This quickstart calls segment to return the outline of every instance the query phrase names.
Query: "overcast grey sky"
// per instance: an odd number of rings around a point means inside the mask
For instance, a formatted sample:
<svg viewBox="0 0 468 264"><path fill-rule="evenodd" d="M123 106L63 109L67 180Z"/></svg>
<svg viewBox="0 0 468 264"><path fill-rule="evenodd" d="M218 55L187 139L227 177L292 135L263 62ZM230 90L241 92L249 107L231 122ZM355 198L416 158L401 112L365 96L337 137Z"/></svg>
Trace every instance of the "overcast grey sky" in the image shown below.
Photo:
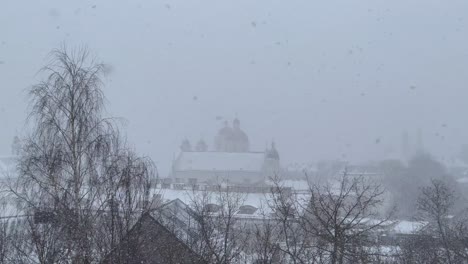
<svg viewBox="0 0 468 264"><path fill-rule="evenodd" d="M460 144L468 142L467 104L468 92L468 0L394 0L314 1L244 0L230 1L208 0L127 1L105 0L86 1L4 0L0 2L0 155L9 154L11 141L16 133L23 133L27 107L25 90L42 77L36 73L45 62L48 52L64 43L70 46L86 45L103 61L112 66L112 72L106 79L105 93L109 103L107 108L110 115L126 118L128 138L139 152L151 156L165 175L182 139L186 137L194 141L202 137L209 143L221 125L216 116L231 118L238 116L254 150L263 150L266 142L275 138L284 164L344 157L352 162L395 156L400 153L400 139L403 129L415 134L418 128L422 129L426 147L438 156L449 156L457 152Z"/></svg>

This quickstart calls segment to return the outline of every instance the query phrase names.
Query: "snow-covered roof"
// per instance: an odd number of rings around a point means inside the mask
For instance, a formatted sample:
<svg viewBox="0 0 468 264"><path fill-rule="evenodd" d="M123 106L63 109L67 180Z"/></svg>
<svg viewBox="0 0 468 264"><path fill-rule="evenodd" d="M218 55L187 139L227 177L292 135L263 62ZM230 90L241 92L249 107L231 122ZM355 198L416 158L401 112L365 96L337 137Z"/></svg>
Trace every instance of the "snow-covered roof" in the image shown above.
<svg viewBox="0 0 468 264"><path fill-rule="evenodd" d="M175 190L175 189L157 189L155 193L161 194L163 201L166 202L172 201L177 199L181 200L184 204L190 205L195 195L201 195L202 191ZM265 206L268 199L268 194L254 193L247 194L240 194L243 198L243 205L250 205L255 207L260 208ZM213 199L212 203L216 203L215 195L216 191L211 198Z"/></svg>
<svg viewBox="0 0 468 264"><path fill-rule="evenodd" d="M175 164L175 170L180 171L252 171L257 172L262 170L264 159L264 152L243 152L239 153L229 152L181 152Z"/></svg>
<svg viewBox="0 0 468 264"><path fill-rule="evenodd" d="M258 209L251 215L239 215L240 217L245 218L252 218L263 217L263 215L268 215L274 212L272 210L268 205L272 203L272 198L270 194L254 193L231 193L231 195L238 195L241 199L241 206L252 206ZM202 191L175 190L171 189L154 189L153 191L161 195L163 202L169 202L178 199L185 204L190 206L193 202L195 198L195 201L199 195L203 195ZM296 194L296 198L298 202L302 204L307 202L310 196L307 194ZM218 202L217 195L220 193L214 192L207 198L209 199L208 203L217 204ZM301 211L306 206L299 206L298 210Z"/></svg>
<svg viewBox="0 0 468 264"><path fill-rule="evenodd" d="M310 172L317 171L317 165L313 163L290 163L292 164L288 164L285 168L286 171L294 171L302 173L305 172Z"/></svg>
<svg viewBox="0 0 468 264"><path fill-rule="evenodd" d="M428 224L427 222L419 221L408 221L404 220L402 221L398 221L398 223L394 226L393 230L395 233L402 234L414 234L421 230L423 228Z"/></svg>

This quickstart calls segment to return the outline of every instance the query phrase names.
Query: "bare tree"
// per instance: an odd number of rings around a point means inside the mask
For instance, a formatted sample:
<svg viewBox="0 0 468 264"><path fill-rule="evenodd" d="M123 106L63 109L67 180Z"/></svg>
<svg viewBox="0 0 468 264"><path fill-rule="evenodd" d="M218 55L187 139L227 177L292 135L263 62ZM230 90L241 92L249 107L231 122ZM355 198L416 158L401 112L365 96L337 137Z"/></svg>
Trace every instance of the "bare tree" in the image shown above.
<svg viewBox="0 0 468 264"><path fill-rule="evenodd" d="M453 222L450 229L452 234L450 244L452 249L455 253L456 257L456 261L461 260L468 262L468 208L462 211L464 212L459 213L458 217L455 218Z"/></svg>
<svg viewBox="0 0 468 264"><path fill-rule="evenodd" d="M442 261L444 257L444 253L439 250L439 247L432 236L419 234L411 238L405 240L399 245L400 251L397 257L398 263L405 264L412 264L441 263L446 263Z"/></svg>
<svg viewBox="0 0 468 264"><path fill-rule="evenodd" d="M198 253L211 263L224 264L240 262L246 249L250 235L247 228L247 224L235 216L239 209L243 204L245 199L245 195L240 193L231 191L229 186L223 188L222 184L212 185L209 189L199 191L193 190L191 197L191 206L199 218L199 226L200 242L196 251Z"/></svg>
<svg viewBox="0 0 468 264"><path fill-rule="evenodd" d="M315 244L317 241L307 233L302 221L303 215L301 202L303 202L296 194L292 192L290 188L282 187L280 178L276 177L272 179L274 184L269 201L269 206L273 212L272 216L275 221L275 228L279 235L278 241L280 245L279 249L285 257L285 261L296 264L299 263L320 263L321 256Z"/></svg>
<svg viewBox="0 0 468 264"><path fill-rule="evenodd" d="M99 261L119 240L147 207L150 180L154 173L153 167L149 159L137 157L122 140L113 118L103 118L104 98L101 88L102 84L103 66L90 58L89 52L85 49L70 51L64 48L52 51L50 64L42 70L48 77L30 90L31 108L29 119L33 129L20 153L18 182L9 188L14 197L21 201L21 209L29 215L29 241L39 263L58 263L62 262L81 263L94 263Z"/></svg>
<svg viewBox="0 0 468 264"><path fill-rule="evenodd" d="M371 250L366 249L379 247L373 237L373 231L381 228L386 221L391 217L393 210L385 215L381 215L379 211L384 201L384 190L378 183L374 183L362 176L351 176L345 171L342 176L335 182L328 181L324 184L314 183L310 183L309 190L310 197L309 202L304 208L303 226L307 233L318 239L321 243L315 244L320 247L320 251L325 251L329 256L329 262L333 264L350 262L355 263L362 263L369 262L371 257L376 253Z"/></svg>
<svg viewBox="0 0 468 264"><path fill-rule="evenodd" d="M467 247L466 243L468 235L465 218L457 219L454 214L454 207L457 197L454 189L447 185L444 181L437 179L432 179L430 185L422 188L417 203L418 210L420 219L430 222L429 227L422 231L422 234L436 239L431 239L432 249L436 252L442 250L438 260L447 263L459 263L461 259L468 260Z"/></svg>
<svg viewBox="0 0 468 264"><path fill-rule="evenodd" d="M283 263L284 259L284 255L280 247L281 240L280 231L280 227L276 218L272 216L272 214L267 211L265 212L261 212L262 218L258 221L253 223L253 228L251 242L251 250L254 260L256 264L270 264Z"/></svg>

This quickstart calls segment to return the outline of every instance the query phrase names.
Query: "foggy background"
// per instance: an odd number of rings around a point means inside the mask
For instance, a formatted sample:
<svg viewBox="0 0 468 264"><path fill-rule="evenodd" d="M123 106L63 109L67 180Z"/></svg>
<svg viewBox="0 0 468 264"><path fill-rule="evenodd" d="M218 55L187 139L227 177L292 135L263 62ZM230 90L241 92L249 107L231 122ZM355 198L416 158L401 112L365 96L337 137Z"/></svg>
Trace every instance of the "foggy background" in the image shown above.
<svg viewBox="0 0 468 264"><path fill-rule="evenodd" d="M280 152L282 164L315 161L319 159L342 159L356 162L401 156L401 135L406 129L415 143L417 130L421 129L425 148L440 158L457 155L461 144L467 143L468 126L466 118L468 88L468 44L467 19L468 2L462 0L440 1L430 0L398 1L370 0L348 1L181 1L123 1L107 0L85 1L1 1L0 15L0 155L8 155L13 137L17 134L22 135L27 111L26 90L42 78L38 71L46 62L47 54L64 43L71 47L85 45L110 67L104 90L108 103L107 109L110 115L125 118L127 136L138 152L148 155L155 161L163 176L167 175L174 154L185 137L193 143L202 137L212 148L214 135L222 125L221 117L231 120L237 116L249 137L252 150L263 150L266 143L274 139Z"/></svg>

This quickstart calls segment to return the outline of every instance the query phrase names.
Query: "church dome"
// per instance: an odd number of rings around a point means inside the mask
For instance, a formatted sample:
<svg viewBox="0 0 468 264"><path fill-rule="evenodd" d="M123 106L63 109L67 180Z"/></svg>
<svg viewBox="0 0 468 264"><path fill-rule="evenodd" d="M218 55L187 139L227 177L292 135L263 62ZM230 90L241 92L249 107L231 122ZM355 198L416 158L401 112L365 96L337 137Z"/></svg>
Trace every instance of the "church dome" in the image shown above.
<svg viewBox="0 0 468 264"><path fill-rule="evenodd" d="M225 123L225 126L218 131L218 137L220 137L227 138L232 136L233 129L230 127L228 125L227 120Z"/></svg>
<svg viewBox="0 0 468 264"><path fill-rule="evenodd" d="M231 151L238 152L245 152L249 151L249 140L247 135L240 127L240 123L239 119L235 118L233 121L233 127L231 137L230 139L233 143L233 150Z"/></svg>
<svg viewBox="0 0 468 264"><path fill-rule="evenodd" d="M216 138L216 147L217 151L230 152L249 152L249 142L248 137L246 133L240 129L240 121L236 118L233 122L233 128L229 127L228 123L226 121L224 127L220 129Z"/></svg>
<svg viewBox="0 0 468 264"><path fill-rule="evenodd" d="M230 140L241 141L247 141L248 143L248 138L247 134L243 131L239 129L233 129L230 135L229 134L229 138Z"/></svg>

